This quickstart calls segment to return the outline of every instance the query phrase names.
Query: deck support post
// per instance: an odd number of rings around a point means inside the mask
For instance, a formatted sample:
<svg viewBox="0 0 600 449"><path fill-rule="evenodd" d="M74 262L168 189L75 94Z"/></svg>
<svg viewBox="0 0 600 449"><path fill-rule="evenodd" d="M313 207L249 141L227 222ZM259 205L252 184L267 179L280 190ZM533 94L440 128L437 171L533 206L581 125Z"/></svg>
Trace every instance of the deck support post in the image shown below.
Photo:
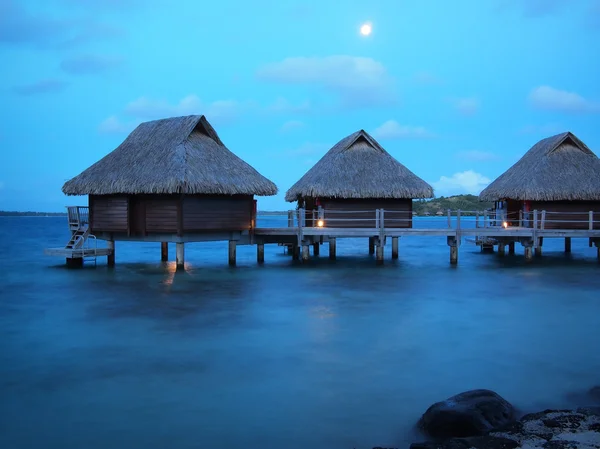
<svg viewBox="0 0 600 449"><path fill-rule="evenodd" d="M524 247L524 252L525 260L529 262L533 260L533 242L529 241L531 242L527 242L523 243Z"/></svg>
<svg viewBox="0 0 600 449"><path fill-rule="evenodd" d="M228 262L229 266L235 266L236 264L236 255L237 243L234 239L229 241Z"/></svg>
<svg viewBox="0 0 600 449"><path fill-rule="evenodd" d="M542 249L543 241L543 237L541 237L538 239L538 243L535 248L535 256L537 257L541 257L542 255Z"/></svg>
<svg viewBox="0 0 600 449"><path fill-rule="evenodd" d="M82 268L83 266L83 258L71 258L67 257L66 260L66 264L68 268Z"/></svg>
<svg viewBox="0 0 600 449"><path fill-rule="evenodd" d="M571 253L571 237L565 237L565 253Z"/></svg>
<svg viewBox="0 0 600 449"><path fill-rule="evenodd" d="M295 260L299 260L300 256L300 248L298 244L293 244L292 249L292 259Z"/></svg>
<svg viewBox="0 0 600 449"><path fill-rule="evenodd" d="M384 247L383 243L381 239L377 239L376 246L376 264L379 265L383 265L384 261Z"/></svg>
<svg viewBox="0 0 600 449"><path fill-rule="evenodd" d="M373 255L375 252L375 238L373 237L369 237L369 255Z"/></svg>
<svg viewBox="0 0 600 449"><path fill-rule="evenodd" d="M176 269L179 270L184 268L184 262L185 264L184 255L184 243L182 242L177 242L176 245Z"/></svg>
<svg viewBox="0 0 600 449"><path fill-rule="evenodd" d="M336 258L336 238L330 238L329 241L329 259L331 260L335 260Z"/></svg>
<svg viewBox="0 0 600 449"><path fill-rule="evenodd" d="M508 243L508 251L509 255L514 255L515 253L515 242L513 241Z"/></svg>
<svg viewBox="0 0 600 449"><path fill-rule="evenodd" d="M498 255L503 256L505 256L506 252L506 244L503 242L499 242L498 245Z"/></svg>
<svg viewBox="0 0 600 449"><path fill-rule="evenodd" d="M320 243L318 242L314 243L313 244L313 252L314 256L319 256L320 254Z"/></svg>
<svg viewBox="0 0 600 449"><path fill-rule="evenodd" d="M391 254L392 259L398 259L399 251L399 237L392 237L392 256Z"/></svg>
<svg viewBox="0 0 600 449"><path fill-rule="evenodd" d="M456 238L454 237L449 237L451 236L447 237L447 243L450 248L450 264L455 266L458 262L458 242Z"/></svg>
<svg viewBox="0 0 600 449"><path fill-rule="evenodd" d="M258 245L257 243L257 262L260 264L264 263L264 245L263 243L259 243Z"/></svg>
<svg viewBox="0 0 600 449"><path fill-rule="evenodd" d="M107 243L107 248L112 251L109 252L111 253L107 255L107 266L112 267L116 266L115 265L115 244L114 240L108 240Z"/></svg>
<svg viewBox="0 0 600 449"><path fill-rule="evenodd" d="M161 242L161 261L168 261L168 242Z"/></svg>
<svg viewBox="0 0 600 449"><path fill-rule="evenodd" d="M307 244L303 244L302 247L302 261L305 262L309 260L309 245Z"/></svg>

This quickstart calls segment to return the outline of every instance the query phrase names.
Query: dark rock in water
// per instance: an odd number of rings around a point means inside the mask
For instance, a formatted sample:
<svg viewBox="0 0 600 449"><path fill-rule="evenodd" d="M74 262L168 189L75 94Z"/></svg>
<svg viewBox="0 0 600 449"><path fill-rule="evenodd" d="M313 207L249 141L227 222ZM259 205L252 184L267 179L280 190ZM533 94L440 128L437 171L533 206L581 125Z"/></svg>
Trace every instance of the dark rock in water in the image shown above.
<svg viewBox="0 0 600 449"><path fill-rule="evenodd" d="M519 443L516 441L511 439L499 437L485 436L476 436L478 437L460 438L453 438L440 443L441 442L435 442L413 443L410 447L410 449L514 449L519 447Z"/></svg>
<svg viewBox="0 0 600 449"><path fill-rule="evenodd" d="M581 407L576 410L577 412L587 416L596 416L600 417L600 406L593 406L589 407Z"/></svg>
<svg viewBox="0 0 600 449"><path fill-rule="evenodd" d="M480 389L464 392L437 403L428 408L419 421L419 427L427 434L435 438L469 437L482 435L488 432L505 426L515 420L515 409L510 403L493 391L484 389Z"/></svg>

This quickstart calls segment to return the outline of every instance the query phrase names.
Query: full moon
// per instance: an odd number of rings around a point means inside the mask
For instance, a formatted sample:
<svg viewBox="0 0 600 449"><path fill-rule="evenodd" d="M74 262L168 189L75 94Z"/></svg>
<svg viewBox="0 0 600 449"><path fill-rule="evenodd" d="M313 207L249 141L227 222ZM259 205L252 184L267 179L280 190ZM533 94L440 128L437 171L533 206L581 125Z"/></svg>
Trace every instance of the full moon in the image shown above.
<svg viewBox="0 0 600 449"><path fill-rule="evenodd" d="M372 31L372 27L370 23L365 23L360 27L360 31L361 35L366 36L370 35Z"/></svg>

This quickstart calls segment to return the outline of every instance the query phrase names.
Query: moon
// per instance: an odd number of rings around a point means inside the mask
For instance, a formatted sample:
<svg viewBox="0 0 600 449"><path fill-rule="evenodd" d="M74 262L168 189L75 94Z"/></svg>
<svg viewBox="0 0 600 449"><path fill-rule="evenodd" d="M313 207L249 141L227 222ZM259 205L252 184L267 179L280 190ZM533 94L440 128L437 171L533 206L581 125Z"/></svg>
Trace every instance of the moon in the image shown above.
<svg viewBox="0 0 600 449"><path fill-rule="evenodd" d="M369 23L364 23L360 28L360 34L364 36L368 36L371 34L372 30L372 25Z"/></svg>

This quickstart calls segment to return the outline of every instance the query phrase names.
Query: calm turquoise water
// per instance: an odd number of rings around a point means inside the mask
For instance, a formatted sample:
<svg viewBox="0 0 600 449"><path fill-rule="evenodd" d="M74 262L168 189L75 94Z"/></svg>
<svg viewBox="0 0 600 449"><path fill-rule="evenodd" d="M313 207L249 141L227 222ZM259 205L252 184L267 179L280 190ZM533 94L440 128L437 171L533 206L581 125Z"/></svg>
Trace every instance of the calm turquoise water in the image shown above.
<svg viewBox="0 0 600 449"><path fill-rule="evenodd" d="M328 261L326 244L320 257L304 265L291 259L275 244L265 249L265 266L255 264L255 247L238 247L238 268L228 268L226 243L189 244L186 248L187 270L175 273L173 263L160 264L160 244L117 243L117 268L110 270L103 259L81 270L65 270L62 259L43 256L43 248L64 245L69 238L65 218L0 218L0 405L0 448L115 449L211 448L364 449L379 446L406 447L413 439L413 424L431 403L470 388L493 388L523 410L571 405L565 395L600 383L600 325L600 266L586 240L574 240L572 256L562 254L562 242L546 240L544 258L525 265L520 245L515 256L482 255L474 245L463 243L458 267L451 267L445 238L402 238L399 261L391 261L386 247L386 264L378 268L367 252L367 239L338 241L338 261Z"/></svg>

